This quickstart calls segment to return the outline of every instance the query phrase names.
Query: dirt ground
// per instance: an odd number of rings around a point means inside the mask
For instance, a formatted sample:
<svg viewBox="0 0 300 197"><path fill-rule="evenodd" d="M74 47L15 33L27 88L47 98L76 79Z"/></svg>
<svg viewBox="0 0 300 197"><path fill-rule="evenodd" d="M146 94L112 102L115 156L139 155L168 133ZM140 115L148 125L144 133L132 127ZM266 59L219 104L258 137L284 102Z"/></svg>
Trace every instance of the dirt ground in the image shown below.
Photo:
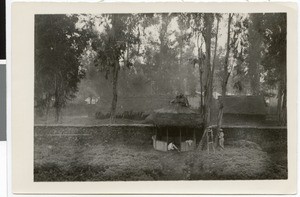
<svg viewBox="0 0 300 197"><path fill-rule="evenodd" d="M269 144L269 148L264 149L255 143L241 140L239 141L228 143L225 150L218 150L214 153L209 154L205 151L177 152L161 152L153 149L151 143L151 139L139 141L133 135L128 140L122 137L118 138L118 135L112 136L107 136L103 134L100 142L88 137L76 136L64 138L60 137L53 137L45 143L35 143L34 152L35 161L34 178L35 181L127 181L150 180L238 180L261 179L287 179L287 167L286 148L279 144L273 145ZM69 142L75 141L75 145Z"/></svg>

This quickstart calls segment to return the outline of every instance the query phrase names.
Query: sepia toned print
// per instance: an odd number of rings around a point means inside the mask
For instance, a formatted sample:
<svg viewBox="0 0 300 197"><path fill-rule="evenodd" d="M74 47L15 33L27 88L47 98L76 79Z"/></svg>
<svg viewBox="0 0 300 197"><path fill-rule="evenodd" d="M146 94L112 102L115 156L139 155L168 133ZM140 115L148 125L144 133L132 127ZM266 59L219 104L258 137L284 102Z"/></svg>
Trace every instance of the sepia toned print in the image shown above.
<svg viewBox="0 0 300 197"><path fill-rule="evenodd" d="M287 13L184 13L95 14L67 14L35 15L34 30L34 182L63 181L145 181L168 180L269 180L288 178L287 155L287 81L286 67Z"/></svg>

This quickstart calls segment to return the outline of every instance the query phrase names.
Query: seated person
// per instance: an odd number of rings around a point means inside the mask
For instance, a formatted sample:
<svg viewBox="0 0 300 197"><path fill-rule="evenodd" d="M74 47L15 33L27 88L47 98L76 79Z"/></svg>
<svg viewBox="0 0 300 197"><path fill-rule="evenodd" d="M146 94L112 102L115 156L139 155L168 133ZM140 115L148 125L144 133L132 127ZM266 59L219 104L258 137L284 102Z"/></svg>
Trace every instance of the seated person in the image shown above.
<svg viewBox="0 0 300 197"><path fill-rule="evenodd" d="M178 150L176 151L181 152L179 150L173 142L171 142L170 144L169 142L167 149L169 150L167 151L174 150Z"/></svg>
<svg viewBox="0 0 300 197"><path fill-rule="evenodd" d="M157 140L156 139L156 135L153 135L152 138L153 141Z"/></svg>
<svg viewBox="0 0 300 197"><path fill-rule="evenodd" d="M191 146L193 142L194 141L190 139L185 141L189 146Z"/></svg>

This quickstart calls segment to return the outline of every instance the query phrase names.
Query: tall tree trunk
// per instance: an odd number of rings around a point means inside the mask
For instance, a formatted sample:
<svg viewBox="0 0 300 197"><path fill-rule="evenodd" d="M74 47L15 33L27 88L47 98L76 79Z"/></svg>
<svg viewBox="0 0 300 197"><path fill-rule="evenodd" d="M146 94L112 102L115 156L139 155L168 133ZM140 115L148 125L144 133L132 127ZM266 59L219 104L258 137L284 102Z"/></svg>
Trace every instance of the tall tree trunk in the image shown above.
<svg viewBox="0 0 300 197"><path fill-rule="evenodd" d="M119 63L118 59L115 63L114 67L113 68L113 97L111 106L110 123L114 123L115 121L116 114L116 110L118 95L117 91L118 79L119 67Z"/></svg>
<svg viewBox="0 0 300 197"><path fill-rule="evenodd" d="M260 93L260 80L259 82L260 77L259 66L261 62L261 46L263 42L263 38L261 34L259 33L257 29L261 26L263 14L251 14L250 16L249 29L248 28L249 36L249 57L247 58L249 65L248 69L249 67L248 74L250 79L250 83L251 91L253 95L259 95Z"/></svg>
<svg viewBox="0 0 300 197"><path fill-rule="evenodd" d="M216 16L217 22L216 34L215 39L214 53L213 62L212 69L211 73L210 82L212 90L213 93L213 88L214 74L215 70L216 58L218 43L218 37L219 27L219 23L220 19L217 17ZM212 97L211 95L211 99L212 101ZM211 120L211 117L210 118Z"/></svg>
<svg viewBox="0 0 300 197"><path fill-rule="evenodd" d="M183 34L182 29L180 32L179 50L179 72L181 73L183 69L182 70L183 64L182 66L183 62L183 52L184 42L182 38ZM186 81L185 83L181 83L184 81L185 77L182 77L182 75L180 75L179 85L180 91L184 93L185 95L186 89Z"/></svg>
<svg viewBox="0 0 300 197"><path fill-rule="evenodd" d="M59 94L57 89L55 92L55 105L54 103L55 111L55 122L58 123L60 119L61 107L60 103L60 99Z"/></svg>
<svg viewBox="0 0 300 197"><path fill-rule="evenodd" d="M212 89L212 83L210 83L211 73L211 65L210 61L211 57L211 41L212 27L214 19L214 18L213 14L207 13L203 16L204 22L204 29L203 36L205 43L206 51L205 64L205 68L206 81L204 89L204 97L203 118L203 124L205 131L206 131L206 127L208 127L210 123L210 111L211 107ZM204 131L198 147L201 151L204 147L205 137L206 133Z"/></svg>
<svg viewBox="0 0 300 197"><path fill-rule="evenodd" d="M61 106L60 102L59 87L59 83L57 79L57 75L55 75L55 80L54 78L55 86L55 91L54 96L55 102L54 100L55 114L55 122L58 123L60 118Z"/></svg>
<svg viewBox="0 0 300 197"><path fill-rule="evenodd" d="M216 58L218 43L218 37L219 27L219 23L220 19L218 17L217 19L217 24L216 35L215 40L214 55L213 59L212 72L211 70L212 75L210 79L211 83L212 84L213 84L214 72L215 68Z"/></svg>
<svg viewBox="0 0 300 197"><path fill-rule="evenodd" d="M197 42L198 58L198 65L199 73L200 89L200 101L199 108L201 115L203 112L203 65L202 48L202 43L199 45L200 32L197 37Z"/></svg>
<svg viewBox="0 0 300 197"><path fill-rule="evenodd" d="M61 108L60 107L56 107L55 110L55 122L58 123L60 119Z"/></svg>
<svg viewBox="0 0 300 197"><path fill-rule="evenodd" d="M200 83L200 112L202 115L203 111L203 72L201 68L201 65L199 65L199 69Z"/></svg>
<svg viewBox="0 0 300 197"><path fill-rule="evenodd" d="M213 14L209 14L204 14L204 22L205 30L203 35L205 43L206 50L205 65L206 77L206 81L204 89L204 119L204 127L206 128L210 123L210 111L211 107L212 89L212 84L209 82L211 81L210 78L212 77L211 68L211 43L212 27L214 19L214 18Z"/></svg>
<svg viewBox="0 0 300 197"><path fill-rule="evenodd" d="M46 99L46 124L48 124L49 113L50 109L51 100L51 96L48 96L47 94Z"/></svg>
<svg viewBox="0 0 300 197"><path fill-rule="evenodd" d="M282 117L281 115L282 119L281 121L282 125L286 126L287 124L287 105L286 107L287 103L286 104L287 100L287 95L286 84L285 84L283 92L283 99L281 111Z"/></svg>
<svg viewBox="0 0 300 197"><path fill-rule="evenodd" d="M253 96L254 95L259 95L260 93L260 85L259 81L260 83L259 70L259 63L253 61L257 61L257 59L255 58L250 58L251 60L250 59L250 64L249 68L252 68L248 70L250 71L248 72L251 72L251 76L249 77L251 77L250 84Z"/></svg>
<svg viewBox="0 0 300 197"><path fill-rule="evenodd" d="M117 89L118 81L119 63L119 57L116 56L114 57L115 61L113 64L112 74L112 78L113 92L112 90L113 96L111 105L110 116L110 122L111 124L115 122L116 113L116 109L118 96ZM117 39L115 35L116 35L116 27L115 29L116 22L116 18L114 14L112 16L112 26L111 30L112 34L112 43L117 43Z"/></svg>
<svg viewBox="0 0 300 197"><path fill-rule="evenodd" d="M218 142L218 138L220 131L221 126L222 124L223 116L224 100L226 95L228 79L229 79L230 73L228 70L228 64L230 49L230 27L232 19L232 14L229 14L228 22L227 35L227 39L226 52L224 66L222 81L222 96L220 100L219 101L219 109L217 125L217 133L215 137L215 143L217 146Z"/></svg>
<svg viewBox="0 0 300 197"><path fill-rule="evenodd" d="M277 112L279 125L282 123L280 122L282 118L281 119L282 112L281 114L282 99L282 85L281 81L279 81L278 86L277 101Z"/></svg>
<svg viewBox="0 0 300 197"><path fill-rule="evenodd" d="M277 96L278 100L277 103L277 107L278 121L280 126L286 125L287 121L287 116L286 112L287 110L286 105L287 97L286 92L287 94L286 87L286 76L284 73L283 76L279 82L278 88L278 92Z"/></svg>

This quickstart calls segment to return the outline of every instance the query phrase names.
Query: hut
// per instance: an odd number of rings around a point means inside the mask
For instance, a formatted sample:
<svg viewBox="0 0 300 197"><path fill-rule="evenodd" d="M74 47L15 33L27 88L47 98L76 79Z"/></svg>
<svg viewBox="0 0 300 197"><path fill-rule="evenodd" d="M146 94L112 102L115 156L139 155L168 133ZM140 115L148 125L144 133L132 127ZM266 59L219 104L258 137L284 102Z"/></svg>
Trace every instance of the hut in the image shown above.
<svg viewBox="0 0 300 197"><path fill-rule="evenodd" d="M267 109L265 101L263 97L264 96L226 96L224 100L223 122L226 125L258 125L263 124L266 118L267 113Z"/></svg>
<svg viewBox="0 0 300 197"><path fill-rule="evenodd" d="M175 103L177 102L169 104L167 107L160 109L156 110L148 116L145 120L146 123L155 125L155 134L156 135L152 136L153 142L153 147L157 150L164 151L168 151L168 146L171 142L182 152L192 150L196 148L196 133L197 129L202 129L202 119L200 115L196 112L188 107L188 106L181 103Z"/></svg>

